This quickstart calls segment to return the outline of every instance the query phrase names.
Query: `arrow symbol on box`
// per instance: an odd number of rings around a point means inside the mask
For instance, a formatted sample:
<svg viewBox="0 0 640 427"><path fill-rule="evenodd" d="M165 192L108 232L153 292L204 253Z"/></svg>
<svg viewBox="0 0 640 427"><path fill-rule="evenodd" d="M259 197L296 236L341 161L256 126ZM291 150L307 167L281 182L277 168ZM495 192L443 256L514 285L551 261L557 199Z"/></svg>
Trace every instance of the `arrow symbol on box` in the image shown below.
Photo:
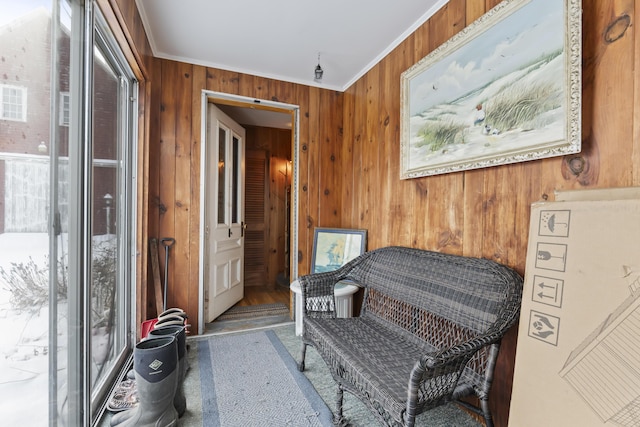
<svg viewBox="0 0 640 427"><path fill-rule="evenodd" d="M546 285L545 286L544 282L542 282L538 284L538 286L544 289L545 288L554 288L554 286Z"/></svg>

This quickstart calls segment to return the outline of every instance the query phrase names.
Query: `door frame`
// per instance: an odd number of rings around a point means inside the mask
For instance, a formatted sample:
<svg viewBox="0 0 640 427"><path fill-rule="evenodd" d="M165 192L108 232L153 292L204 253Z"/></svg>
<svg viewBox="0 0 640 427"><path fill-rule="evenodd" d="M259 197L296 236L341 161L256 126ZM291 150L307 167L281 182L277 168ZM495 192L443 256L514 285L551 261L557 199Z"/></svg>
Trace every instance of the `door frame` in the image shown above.
<svg viewBox="0 0 640 427"><path fill-rule="evenodd" d="M206 138L207 120L207 103L225 103L248 108L261 109L292 114L292 133L293 137L292 148L292 173L290 241L290 279L295 280L298 275L298 214L299 164L299 106L290 104L235 95L207 90L202 90L201 97L201 127L200 180L200 215L199 238L199 259L198 332L199 336L204 333L204 295L205 291L204 264L204 246L206 195L206 163L208 146Z"/></svg>

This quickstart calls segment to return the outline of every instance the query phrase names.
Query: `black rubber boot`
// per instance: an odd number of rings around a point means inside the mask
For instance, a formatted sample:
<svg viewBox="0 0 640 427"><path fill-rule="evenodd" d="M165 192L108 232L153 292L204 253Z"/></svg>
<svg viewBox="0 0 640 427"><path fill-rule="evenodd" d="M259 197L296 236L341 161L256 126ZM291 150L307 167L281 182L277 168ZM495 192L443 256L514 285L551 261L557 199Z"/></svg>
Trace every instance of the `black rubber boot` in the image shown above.
<svg viewBox="0 0 640 427"><path fill-rule="evenodd" d="M175 336L177 340L178 354L178 369L179 375L178 384L174 400L174 405L179 416L182 417L186 411L187 405L183 384L187 369L187 365L186 334L186 330L184 326L163 326L165 327L154 328L149 334L149 339L165 336Z"/></svg>
<svg viewBox="0 0 640 427"><path fill-rule="evenodd" d="M138 343L134 350L134 370L139 401L137 407L117 414L111 419L111 426L128 427L156 427L160 426L167 427L177 426L178 415L173 403L177 388L179 376L178 361L178 339L173 335L144 340Z"/></svg>

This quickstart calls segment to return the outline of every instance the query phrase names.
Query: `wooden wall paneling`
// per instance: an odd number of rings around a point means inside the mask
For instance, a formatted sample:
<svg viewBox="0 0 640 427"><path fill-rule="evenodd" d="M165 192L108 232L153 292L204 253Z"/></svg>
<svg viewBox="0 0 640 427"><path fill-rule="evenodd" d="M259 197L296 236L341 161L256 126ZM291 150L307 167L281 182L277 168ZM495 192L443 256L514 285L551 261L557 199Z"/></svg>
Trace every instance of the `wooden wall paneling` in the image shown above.
<svg viewBox="0 0 640 427"><path fill-rule="evenodd" d="M239 73L230 71L222 70L214 68L207 68L207 77L206 90L232 94L238 94L239 90Z"/></svg>
<svg viewBox="0 0 640 427"><path fill-rule="evenodd" d="M515 222L514 229L515 250L509 256L509 264L524 277L526 262L526 256L528 241L530 222L531 204L549 197L542 192L543 175L542 170L543 162L530 162L518 163L513 172L518 178L516 185L513 189L515 198L514 203L515 207L512 213L513 221Z"/></svg>
<svg viewBox="0 0 640 427"><path fill-rule="evenodd" d="M429 20L429 38L428 43L430 52L450 39L454 35L465 27L466 7L466 0L451 0L434 14Z"/></svg>
<svg viewBox="0 0 640 427"><path fill-rule="evenodd" d="M310 127L309 88L300 86L296 86L295 90L296 102L299 106L298 177L298 195L297 199L298 209L297 227L298 239L298 252L297 256L298 270L298 275L303 275L308 273L310 268L310 254L309 249L311 248L313 236L313 231L309 211L309 200L310 196L309 189L309 139Z"/></svg>
<svg viewBox="0 0 640 427"><path fill-rule="evenodd" d="M424 213L416 227L415 241L420 242L422 246L451 253L461 253L463 210L459 204L463 199L462 187L463 174L447 174L429 178L422 178L417 181L418 187L415 193L418 205L422 207ZM437 12L429 21L428 51L430 52L450 38L462 28L465 14L464 3L459 1L451 1Z"/></svg>
<svg viewBox="0 0 640 427"><path fill-rule="evenodd" d="M358 222L352 226L358 228L369 229L368 219L365 214L367 206L367 201L365 193L361 192L363 180L362 172L364 167L363 162L364 143L363 138L365 133L366 117L366 79L363 77L354 84L356 96L356 102L353 108L353 118L350 124L352 128L352 139L351 143L352 147L353 163L353 186L352 191L355 197L350 201L353 211L353 218ZM374 248L369 236L369 248Z"/></svg>
<svg viewBox="0 0 640 427"><path fill-rule="evenodd" d="M427 56L432 49L430 41L431 25L431 20L428 20L413 33L405 42L407 49L409 49L412 54L412 59L405 69L405 70L412 66L426 56Z"/></svg>
<svg viewBox="0 0 640 427"><path fill-rule="evenodd" d="M202 128L202 105L201 94L207 83L207 71L206 67L194 65L192 69L191 106L191 134L190 174L191 184L189 190L191 200L189 214L189 220L190 226L188 232L189 258L187 282L183 285L187 288L187 302L183 308L188 314L192 332L198 330L199 296L200 228L200 187L200 169L202 144L206 142L201 140Z"/></svg>
<svg viewBox="0 0 640 427"><path fill-rule="evenodd" d="M309 123L308 128L309 132L307 146L308 153L307 158L307 182L306 184L308 193L307 216L306 228L308 226L309 238L305 252L309 255L305 263L306 271L310 270L310 256L312 248L314 229L322 225L319 221L320 189L320 149L318 140L320 137L320 98L321 88L309 87Z"/></svg>
<svg viewBox="0 0 640 427"><path fill-rule="evenodd" d="M179 67L177 62L171 61L164 61L162 67L162 93L160 119L160 127L161 131L160 146L161 155L160 159L159 184L160 214L159 218L158 239L165 237L171 237L175 235L176 167L176 118L178 107L178 98L183 95L178 91L179 85ZM173 290L173 276L175 263L170 259L168 281L172 285L167 292L167 304L173 304L173 297L168 296ZM165 262L163 249L160 244L160 267L162 272L162 278L164 283Z"/></svg>
<svg viewBox="0 0 640 427"><path fill-rule="evenodd" d="M435 248L440 251L455 254L462 254L463 250L464 208L464 174L454 174L443 175L442 179L437 181L437 195L433 194L428 200L429 205L428 208L432 218L436 219L437 236L432 232L432 239L436 240L432 243L428 243L427 247ZM430 223L432 227L436 224Z"/></svg>
<svg viewBox="0 0 640 427"><path fill-rule="evenodd" d="M498 5L502 0L486 0L486 10L488 11L492 8ZM472 0L468 0L466 1L471 3L474 1Z"/></svg>
<svg viewBox="0 0 640 427"><path fill-rule="evenodd" d="M153 78L151 86L150 106L149 110L153 113L150 114L149 147L149 168L147 172L149 198L149 202L147 221L148 232L146 238L148 244L149 237L157 237L158 235L161 206L159 190L160 186L160 169L159 167L161 159L160 142L161 137L160 122L160 113L162 94L162 85L152 83L161 81L162 77L162 62L159 60L152 60L152 74ZM153 304L154 298L154 293L153 286L149 286L152 282L150 264L148 261L145 266L147 273L147 286L146 290L147 298L144 320L157 316L156 309Z"/></svg>
<svg viewBox="0 0 640 427"><path fill-rule="evenodd" d="M486 213L488 219L485 223L485 257L490 258L502 263L513 266L516 259L525 258L521 255L526 253L526 247L520 247L520 240L516 236L516 204L521 190L531 184L524 181L525 175L518 175L516 171L523 167L517 164L496 167L487 181L495 190L492 203L488 204ZM506 425L507 421L508 407L504 405L510 399L513 377L513 373L517 335L516 329L512 328L508 334L503 338L499 358L496 364L496 383L501 384L491 391L494 397L491 403L498 425Z"/></svg>
<svg viewBox="0 0 640 427"><path fill-rule="evenodd" d="M631 158L632 158L633 169L632 186L640 186L640 171L638 171L638 165L640 165L640 108L638 107L640 104L640 55L640 31L635 31L635 22L640 22L640 7L636 6L637 2L634 2L634 7L633 11L630 15L633 23L632 32L634 36L634 43L633 53L634 63L633 74L634 88L633 92L634 96L633 107L633 129L631 137L633 142Z"/></svg>
<svg viewBox="0 0 640 427"><path fill-rule="evenodd" d="M387 57L380 63L380 105L377 119L379 130L377 136L379 144L379 171L381 183L378 187L380 201L381 205L390 205L390 200L399 180L397 156L393 154L399 150L399 145L394 142L398 140L399 118L399 106L397 101L400 93L399 86L399 79L391 77L398 66ZM380 242L379 246L388 246L383 243L389 241L390 234L389 230L392 226L393 218L388 211L379 215L380 231L379 235Z"/></svg>
<svg viewBox="0 0 640 427"><path fill-rule="evenodd" d="M293 96L294 92L294 84L289 82L279 81L272 81L270 86L269 95L269 99L273 101L291 104L295 104Z"/></svg>
<svg viewBox="0 0 640 427"><path fill-rule="evenodd" d="M340 179L341 162L337 153L342 144L342 136L341 132L342 122L342 96L333 91L321 90L318 119L318 138L317 142L319 174L318 179L319 187L318 224L324 227L339 227L341 223L341 210L339 206L342 188Z"/></svg>
<svg viewBox="0 0 640 427"><path fill-rule="evenodd" d="M271 203L272 207L270 212L271 230L269 242L269 283L273 288L277 283L277 277L279 273L284 272L285 262L285 241L286 235L285 224L288 214L286 211L289 205L287 201L287 187L289 186L291 175L291 167L289 161L290 157L291 139L291 131L282 129L272 129L270 138L273 142L272 157L272 167L274 170L274 174L272 178L273 184L271 187Z"/></svg>
<svg viewBox="0 0 640 427"><path fill-rule="evenodd" d="M474 21L483 15L488 9L484 1L465 1L465 20L466 26L470 25Z"/></svg>
<svg viewBox="0 0 640 427"><path fill-rule="evenodd" d="M132 67L138 79L144 78L148 78L148 69L147 67L150 63L151 49L148 40L144 31L140 32L138 25L142 26L141 18L135 6L125 0L98 0L98 5L105 17L113 33L127 60Z"/></svg>
<svg viewBox="0 0 640 427"><path fill-rule="evenodd" d="M392 182L393 189L389 203L389 216L393 219L388 230L384 245L394 244L406 246L413 246L413 213L420 210L414 203L414 197L408 197L416 183L412 180L400 180L400 125L401 102L399 93L401 74L415 63L416 53L416 38L415 33L408 38L388 56L389 62L393 64L391 74L384 78L398 83L398 97L395 101L397 105L393 111L395 116L396 123L395 138L392 142L394 146L390 154L392 171L389 178ZM425 24L422 28L429 27Z"/></svg>
<svg viewBox="0 0 640 427"><path fill-rule="evenodd" d="M483 207L484 201L484 183L485 173L484 169L476 169L478 170L466 171L463 176L463 218L462 241L462 255L478 257L482 255L483 241L483 231L485 227L484 220L484 211Z"/></svg>
<svg viewBox="0 0 640 427"><path fill-rule="evenodd" d="M239 91L239 95L253 98L258 99L269 99L268 90L268 80L262 77L243 74L241 74L239 80L239 84L238 89Z"/></svg>
<svg viewBox="0 0 640 427"><path fill-rule="evenodd" d="M506 170L507 166L498 166L492 168L492 173L486 175L484 191L485 198L483 206L484 223L483 238L484 245L481 256L484 258L492 259L498 262L503 262L506 258L506 249L502 239L503 231L503 227L509 227L512 225L504 222L502 209L508 209L512 201L505 188L507 184L502 179L509 179Z"/></svg>
<svg viewBox="0 0 640 427"><path fill-rule="evenodd" d="M464 172L463 181L464 190L463 197L463 216L462 243L462 254L466 256L480 256L482 252L482 230L484 229L483 203L484 169L478 169ZM466 1L465 20L467 26L483 15L488 9L484 2L478 1Z"/></svg>
<svg viewBox="0 0 640 427"><path fill-rule="evenodd" d="M426 243L431 233L436 228L430 224L435 219L430 216L431 214L428 209L428 200L431 190L429 185L431 181L425 178L418 178L407 181L412 191L407 195L414 208L410 215L405 218L407 225L411 223L410 246L413 247L436 249L433 247L428 247ZM433 197L439 197L434 190Z"/></svg>
<svg viewBox="0 0 640 427"><path fill-rule="evenodd" d="M186 237L190 235L191 217L190 213L192 200L191 163L192 97L192 77L193 65L178 62L178 67L176 79L176 127L175 150L175 177L174 230L164 237L172 237L177 241L169 250L169 281L168 286L172 289L168 292L167 305L186 309L188 302L188 287L190 275L189 269L190 263L190 242Z"/></svg>
<svg viewBox="0 0 640 427"><path fill-rule="evenodd" d="M413 179L409 180L404 180L402 185L406 189L402 193L400 203L404 207L404 211L401 217L404 227L408 233L406 245L412 247L423 246L422 238L425 232L424 228L428 219L428 214L424 208L424 194L427 190L425 186L426 179ZM412 43L407 46L413 45L412 55L413 55L411 62L405 69L409 68L427 55L432 49L430 45L431 24L432 20L430 19L415 31L410 39Z"/></svg>
<svg viewBox="0 0 640 427"><path fill-rule="evenodd" d="M356 198L354 192L354 177L356 172L354 166L354 158L352 150L352 141L354 137L353 128L353 111L355 103L355 97L352 89L348 89L343 95L343 143L339 148L339 154L342 167L340 174L342 189L340 202L340 206L350 206ZM353 210L347 210L343 209L341 226L345 228L352 228L357 221L353 214Z"/></svg>
<svg viewBox="0 0 640 427"><path fill-rule="evenodd" d="M379 166L380 149L379 132L380 127L379 118L379 104L381 92L380 77L380 66L376 65L364 76L365 84L365 100L364 123L362 143L362 161L360 173L359 195L364 201L364 206L362 206L363 224L370 232L368 240L373 247L379 247L383 245L379 236L385 232L385 228L388 222L383 218L384 214L379 210L380 202L380 188L376 184L378 175L381 170Z"/></svg>
<svg viewBox="0 0 640 427"><path fill-rule="evenodd" d="M618 185L630 185L632 181L631 172L633 170L632 155L617 156L615 155L629 150L623 147L628 144L620 137L625 134L628 139L632 134L633 118L633 100L630 90L634 85L634 75L627 70L633 70L635 50L630 12L634 9L634 0L617 0L609 2L599 2L595 0L585 0L584 2L593 12L585 20L584 52L583 73L587 84L582 86L592 101L584 112L583 127L583 141L587 143L587 149L585 169L578 178L581 185L596 185L600 187L608 187ZM601 18L597 22L593 22L594 17Z"/></svg>

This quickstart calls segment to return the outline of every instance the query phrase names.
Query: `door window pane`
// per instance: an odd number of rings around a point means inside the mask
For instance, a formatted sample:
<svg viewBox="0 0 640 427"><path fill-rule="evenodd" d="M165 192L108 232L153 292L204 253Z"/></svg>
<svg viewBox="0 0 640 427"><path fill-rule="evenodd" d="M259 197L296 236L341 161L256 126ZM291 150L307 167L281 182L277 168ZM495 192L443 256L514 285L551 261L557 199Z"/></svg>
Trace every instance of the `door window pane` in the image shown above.
<svg viewBox="0 0 640 427"><path fill-rule="evenodd" d="M224 128L219 128L218 159L218 216L218 224L226 224L226 175L226 142L227 132Z"/></svg>
<svg viewBox="0 0 640 427"><path fill-rule="evenodd" d="M232 210L232 224L238 224L240 220L240 212L241 190L239 187L241 170L240 165L240 142L237 136L234 134L232 148L233 169L232 167L233 175L231 208Z"/></svg>

